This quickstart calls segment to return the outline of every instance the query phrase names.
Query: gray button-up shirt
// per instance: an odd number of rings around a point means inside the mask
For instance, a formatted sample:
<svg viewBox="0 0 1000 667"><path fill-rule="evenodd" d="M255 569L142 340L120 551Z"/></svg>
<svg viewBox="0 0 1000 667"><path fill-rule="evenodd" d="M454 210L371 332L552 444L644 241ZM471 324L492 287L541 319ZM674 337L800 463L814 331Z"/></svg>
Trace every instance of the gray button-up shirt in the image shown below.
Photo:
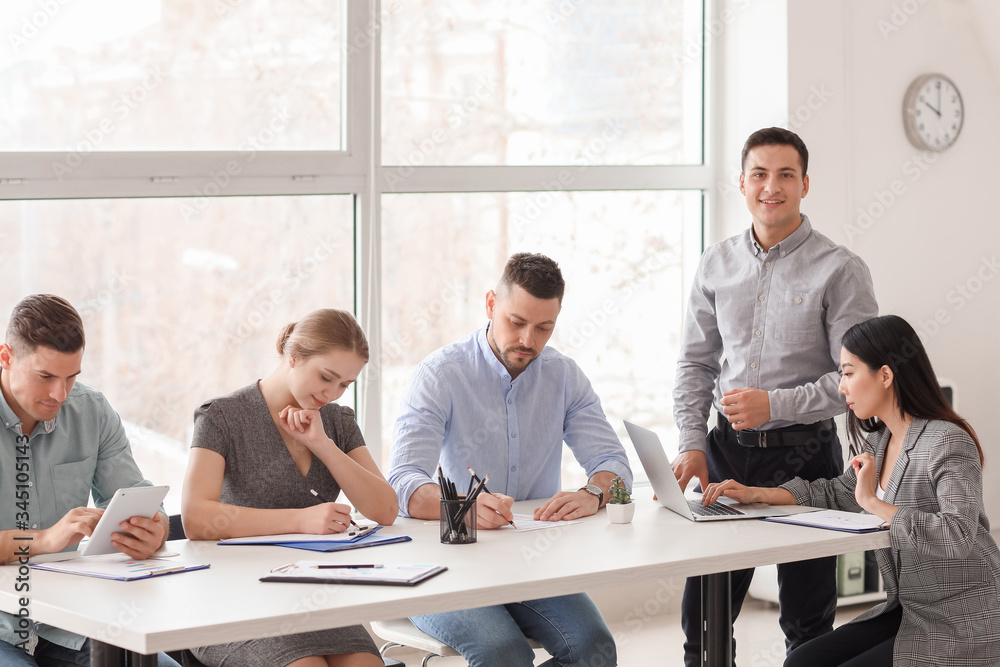
<svg viewBox="0 0 1000 667"><path fill-rule="evenodd" d="M814 230L804 214L800 227L767 252L758 245L750 228L705 250L694 281L678 363L674 394L674 417L680 433L680 451L693 450L705 451L708 419L712 404L721 412L722 393L744 387L768 390L771 420L757 428L764 430L800 423L809 424L845 412L846 404L838 393L841 338L849 327L878 315L870 271L861 258Z"/></svg>

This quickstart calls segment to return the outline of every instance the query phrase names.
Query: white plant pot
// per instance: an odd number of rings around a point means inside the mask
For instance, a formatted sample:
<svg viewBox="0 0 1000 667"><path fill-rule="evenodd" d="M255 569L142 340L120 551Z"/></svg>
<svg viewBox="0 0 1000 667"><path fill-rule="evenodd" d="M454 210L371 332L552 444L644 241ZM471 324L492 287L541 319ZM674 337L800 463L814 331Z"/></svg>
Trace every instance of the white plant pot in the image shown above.
<svg viewBox="0 0 1000 667"><path fill-rule="evenodd" d="M611 523L623 524L631 522L635 511L635 503L630 502L625 504L610 503L606 505L608 516Z"/></svg>

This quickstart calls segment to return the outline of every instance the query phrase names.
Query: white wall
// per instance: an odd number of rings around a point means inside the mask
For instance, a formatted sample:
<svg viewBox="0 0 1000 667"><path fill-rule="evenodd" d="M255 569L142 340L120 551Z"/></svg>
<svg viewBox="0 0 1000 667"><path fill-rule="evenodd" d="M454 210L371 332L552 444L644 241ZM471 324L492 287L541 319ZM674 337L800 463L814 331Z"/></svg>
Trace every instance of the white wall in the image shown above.
<svg viewBox="0 0 1000 667"><path fill-rule="evenodd" d="M987 513L1000 522L1000 437L995 380L1000 374L1000 346L997 342L1000 322L1000 231L997 196L1000 186L1000 49L987 38L1000 30L1000 4L990 0L846 0L839 2L788 0L788 99L790 123L810 148L811 190L802 207L819 230L863 256L871 269L882 313L903 315L921 332L937 373L956 382L958 409L978 431L987 455L984 486ZM966 107L966 123L955 146L940 154L923 154L907 142L902 123L902 99L911 80L926 72L943 72L959 86Z"/></svg>

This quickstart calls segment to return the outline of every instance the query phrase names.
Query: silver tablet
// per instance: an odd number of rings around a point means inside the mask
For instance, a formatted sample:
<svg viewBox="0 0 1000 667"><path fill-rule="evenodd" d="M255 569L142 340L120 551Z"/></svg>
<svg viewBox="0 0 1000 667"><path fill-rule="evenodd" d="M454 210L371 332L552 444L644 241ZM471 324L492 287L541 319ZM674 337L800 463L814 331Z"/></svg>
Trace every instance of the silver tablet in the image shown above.
<svg viewBox="0 0 1000 667"><path fill-rule="evenodd" d="M170 487L168 486L144 486L119 489L115 493L91 536L79 549L79 555L86 556L114 553L118 550L111 543L112 533L121 532L120 523L134 516L154 517Z"/></svg>

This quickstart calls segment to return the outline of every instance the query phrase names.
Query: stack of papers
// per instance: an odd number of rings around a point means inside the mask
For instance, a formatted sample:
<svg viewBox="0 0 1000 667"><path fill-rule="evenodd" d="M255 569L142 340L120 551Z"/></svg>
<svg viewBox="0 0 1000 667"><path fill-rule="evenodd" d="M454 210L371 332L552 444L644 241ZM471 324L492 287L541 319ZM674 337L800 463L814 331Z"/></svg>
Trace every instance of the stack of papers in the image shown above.
<svg viewBox="0 0 1000 667"><path fill-rule="evenodd" d="M837 510L820 510L784 516L767 517L761 520L848 532L859 533L875 532L888 529L888 524L876 515L841 511Z"/></svg>
<svg viewBox="0 0 1000 667"><path fill-rule="evenodd" d="M189 564L166 558L154 558L142 560L133 560L122 553L108 555L76 558L68 560L40 563L31 563L29 566L36 569L124 581L128 581L208 568L210 564Z"/></svg>
<svg viewBox="0 0 1000 667"><path fill-rule="evenodd" d="M368 564L339 564L326 561L299 561L276 568L259 580L265 582L329 583L395 585L413 586L442 572L446 571L446 567L434 564L388 564L384 565Z"/></svg>

